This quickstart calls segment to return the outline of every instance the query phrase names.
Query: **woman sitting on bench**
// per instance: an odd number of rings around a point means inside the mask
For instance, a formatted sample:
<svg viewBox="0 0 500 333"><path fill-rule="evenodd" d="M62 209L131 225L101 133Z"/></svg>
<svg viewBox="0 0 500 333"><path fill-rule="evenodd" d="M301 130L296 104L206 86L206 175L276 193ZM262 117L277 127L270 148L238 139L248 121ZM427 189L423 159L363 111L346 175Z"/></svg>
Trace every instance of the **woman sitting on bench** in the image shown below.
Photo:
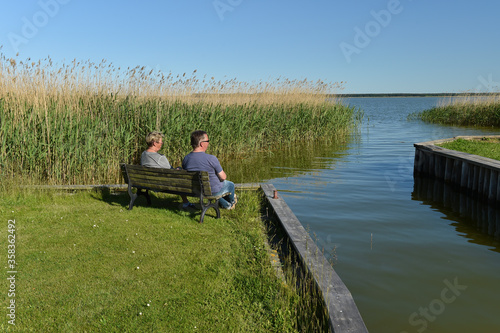
<svg viewBox="0 0 500 333"><path fill-rule="evenodd" d="M141 158L141 165L146 167L159 168L173 169L166 156L158 153L161 148L163 144L163 134L157 131L153 131L146 136L146 141L148 148L142 153ZM181 195L183 203L182 209L195 208L195 205L189 201L185 195Z"/></svg>

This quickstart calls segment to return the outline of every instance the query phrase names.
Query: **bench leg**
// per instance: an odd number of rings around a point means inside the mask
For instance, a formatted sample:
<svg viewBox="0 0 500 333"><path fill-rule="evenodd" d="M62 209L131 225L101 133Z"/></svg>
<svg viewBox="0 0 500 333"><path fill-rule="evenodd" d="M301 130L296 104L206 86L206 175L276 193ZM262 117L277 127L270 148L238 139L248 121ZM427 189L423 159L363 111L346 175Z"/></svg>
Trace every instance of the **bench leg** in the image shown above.
<svg viewBox="0 0 500 333"><path fill-rule="evenodd" d="M128 210L132 210L134 201L136 200L137 196L137 194L133 193L132 190L131 186L129 184L128 189L128 193L130 197L131 200L130 201Z"/></svg>
<svg viewBox="0 0 500 333"><path fill-rule="evenodd" d="M130 201L128 210L132 210L133 206L133 205L135 201L139 195L144 195L146 198L148 206L151 206L151 199L149 195L148 190L139 189L138 188L137 193L133 193L131 188L129 185L128 192L131 199Z"/></svg>
<svg viewBox="0 0 500 333"><path fill-rule="evenodd" d="M202 201L201 199L200 204L202 208L202 211L200 219L200 223L203 223L204 217L206 213L206 211L210 208L214 208L216 211L216 218L220 218L219 200L215 200L215 202L214 202L211 200L210 199L207 205L204 205L203 200Z"/></svg>

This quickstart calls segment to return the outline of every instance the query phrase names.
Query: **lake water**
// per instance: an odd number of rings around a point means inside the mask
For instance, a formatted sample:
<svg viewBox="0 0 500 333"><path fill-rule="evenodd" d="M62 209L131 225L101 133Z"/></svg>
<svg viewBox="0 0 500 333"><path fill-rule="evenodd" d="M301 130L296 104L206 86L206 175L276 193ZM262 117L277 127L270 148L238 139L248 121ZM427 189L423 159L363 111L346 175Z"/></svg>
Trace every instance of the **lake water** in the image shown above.
<svg viewBox="0 0 500 333"><path fill-rule="evenodd" d="M263 157L254 165L265 165L260 181L273 184L325 254L334 264L334 268L350 290L370 332L500 332L500 316L498 296L500 291L500 212L493 207L485 207L475 202L467 203L475 209L469 214L460 208L465 199L453 199L457 194L450 190L442 201L442 185L413 179L414 143L465 135L500 134L496 130L449 127L407 120L407 114L437 106L439 98L416 97L412 98L347 98L344 103L364 109L365 118L359 131L350 141L331 146L304 146L287 155L277 153Z"/></svg>

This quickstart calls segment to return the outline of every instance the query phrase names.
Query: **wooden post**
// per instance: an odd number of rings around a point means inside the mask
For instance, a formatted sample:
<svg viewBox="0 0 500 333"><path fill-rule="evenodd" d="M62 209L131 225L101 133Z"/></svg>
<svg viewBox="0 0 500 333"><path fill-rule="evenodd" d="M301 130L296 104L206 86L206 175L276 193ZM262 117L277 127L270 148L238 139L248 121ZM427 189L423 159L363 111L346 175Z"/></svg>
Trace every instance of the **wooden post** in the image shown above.
<svg viewBox="0 0 500 333"><path fill-rule="evenodd" d="M488 201L492 203L496 201L496 197L498 178L498 172L494 170L491 170L489 185L488 190Z"/></svg>
<svg viewBox="0 0 500 333"><path fill-rule="evenodd" d="M471 188L473 193L475 194L477 191L478 186L479 172L479 167L476 165L474 165L473 170L472 182L472 186Z"/></svg>
<svg viewBox="0 0 500 333"><path fill-rule="evenodd" d="M462 161L462 166L460 183L460 187L465 188L467 188L469 175L469 163L465 162L467 161Z"/></svg>
<svg viewBox="0 0 500 333"><path fill-rule="evenodd" d="M444 174L444 178L445 182L449 182L451 179L451 175L453 171L452 169L453 165L451 158L445 158L446 161L444 165L445 167Z"/></svg>
<svg viewBox="0 0 500 333"><path fill-rule="evenodd" d="M435 163L435 155L430 153L428 153L429 163L428 161L429 167L428 175L431 177L435 177L435 171L434 167Z"/></svg>
<svg viewBox="0 0 500 333"><path fill-rule="evenodd" d="M489 187L490 183L491 169L487 168L483 168L484 170L484 174L483 178L484 180L483 186L481 189L481 197L487 199L488 199Z"/></svg>
<svg viewBox="0 0 500 333"><path fill-rule="evenodd" d="M457 159L453 159L453 171L451 181L459 186L460 186L461 178L461 171L463 163L463 161Z"/></svg>
<svg viewBox="0 0 500 333"><path fill-rule="evenodd" d="M479 198L480 197L483 189L485 178L485 169L478 166L478 172L479 176L478 177L478 181L476 191L476 192Z"/></svg>

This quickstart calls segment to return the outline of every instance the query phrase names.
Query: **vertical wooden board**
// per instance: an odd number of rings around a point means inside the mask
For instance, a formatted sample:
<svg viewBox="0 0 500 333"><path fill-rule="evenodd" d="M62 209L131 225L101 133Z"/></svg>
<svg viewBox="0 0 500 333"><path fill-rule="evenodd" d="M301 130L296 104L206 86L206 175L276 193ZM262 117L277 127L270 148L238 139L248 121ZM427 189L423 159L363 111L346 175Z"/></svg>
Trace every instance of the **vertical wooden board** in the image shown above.
<svg viewBox="0 0 500 333"><path fill-rule="evenodd" d="M495 227L494 238L496 239L500 239L500 214L498 213L496 214L495 223Z"/></svg>
<svg viewBox="0 0 500 333"><path fill-rule="evenodd" d="M476 165L474 165L473 168L474 170L472 180L472 191L473 193L477 193L478 186L479 180L479 175L480 171L478 166Z"/></svg>
<svg viewBox="0 0 500 333"><path fill-rule="evenodd" d="M447 158L445 157L444 169L444 178L445 182L449 182L451 180L451 176L452 172L453 162L451 158Z"/></svg>
<svg viewBox="0 0 500 333"><path fill-rule="evenodd" d="M423 174L429 176L431 172L430 171L430 153L427 152L422 150L422 158L423 156L422 163L422 170Z"/></svg>
<svg viewBox="0 0 500 333"><path fill-rule="evenodd" d="M500 203L500 173L498 177L497 176L496 191L496 202L499 203ZM500 229L500 225L499 223L499 227Z"/></svg>
<svg viewBox="0 0 500 333"><path fill-rule="evenodd" d="M469 163L465 161L460 161L462 162L460 183L460 187L465 188L469 187L468 186L468 178L470 177L469 170Z"/></svg>
<svg viewBox="0 0 500 333"><path fill-rule="evenodd" d="M483 193L483 189L485 181L485 170L483 167L479 166L478 165L479 172L477 189L476 191L478 195L478 197L481 197L484 192Z"/></svg>
<svg viewBox="0 0 500 333"><path fill-rule="evenodd" d="M461 160L455 159L453 161L453 168L452 172L451 181L455 184L460 185L461 177L461 172L462 166L463 164Z"/></svg>
<svg viewBox="0 0 500 333"><path fill-rule="evenodd" d="M414 175L416 175L421 174L422 170L422 152L417 148L419 147L415 147L415 151L414 166Z"/></svg>
<svg viewBox="0 0 500 333"><path fill-rule="evenodd" d="M490 177L488 189L488 201L492 203L496 201L496 197L498 178L498 171L494 170L491 170L490 175Z"/></svg>
<svg viewBox="0 0 500 333"><path fill-rule="evenodd" d="M435 154L435 174L436 178L440 179L444 179L445 172L446 158L440 155Z"/></svg>
<svg viewBox="0 0 500 333"><path fill-rule="evenodd" d="M419 157L420 153L416 147L415 148L415 157L413 159L413 175L416 175L420 173L420 170L418 168L419 162L418 162L420 158Z"/></svg>
<svg viewBox="0 0 500 333"><path fill-rule="evenodd" d="M435 163L435 155L431 153L428 153L429 163L428 161L429 166L428 175L432 177L435 177L435 171L434 167Z"/></svg>
<svg viewBox="0 0 500 333"><path fill-rule="evenodd" d="M483 167L484 171L484 175L483 177L484 181L483 186L481 190L481 197L486 199L488 198L489 188L490 183L491 169Z"/></svg>
<svg viewBox="0 0 500 333"><path fill-rule="evenodd" d="M203 186L203 194L206 196L210 196L212 195L211 190L211 186L210 184L208 172L204 171L200 171L202 172L199 172L199 176L198 181L200 181L200 179Z"/></svg>
<svg viewBox="0 0 500 333"><path fill-rule="evenodd" d="M434 154L433 153L434 163L434 177L438 179L442 179L442 173L441 175L442 169L442 159L440 155Z"/></svg>

